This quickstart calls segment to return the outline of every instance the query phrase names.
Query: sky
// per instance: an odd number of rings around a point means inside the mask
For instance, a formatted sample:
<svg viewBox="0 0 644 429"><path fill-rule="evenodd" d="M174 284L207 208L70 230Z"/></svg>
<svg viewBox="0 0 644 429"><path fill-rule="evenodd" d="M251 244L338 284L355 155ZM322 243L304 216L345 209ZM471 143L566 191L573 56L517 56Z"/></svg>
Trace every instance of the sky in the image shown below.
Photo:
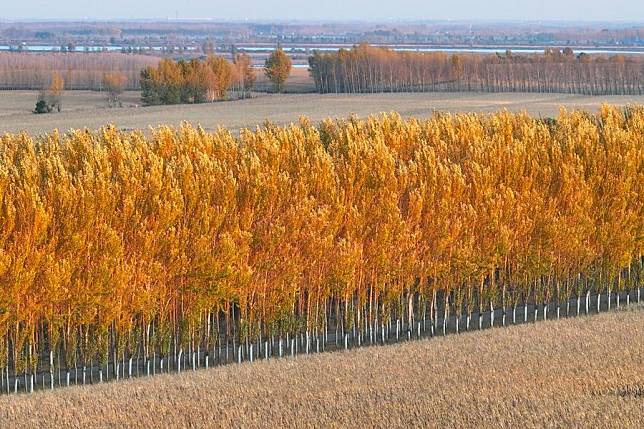
<svg viewBox="0 0 644 429"><path fill-rule="evenodd" d="M164 19L171 18L188 19L203 18L219 20L339 20L344 21L443 20L582 21L615 21L644 22L644 0L419 0L251 0L236 1L224 0L18 0L1 0L3 4L0 8L0 19L9 20L44 19Z"/></svg>

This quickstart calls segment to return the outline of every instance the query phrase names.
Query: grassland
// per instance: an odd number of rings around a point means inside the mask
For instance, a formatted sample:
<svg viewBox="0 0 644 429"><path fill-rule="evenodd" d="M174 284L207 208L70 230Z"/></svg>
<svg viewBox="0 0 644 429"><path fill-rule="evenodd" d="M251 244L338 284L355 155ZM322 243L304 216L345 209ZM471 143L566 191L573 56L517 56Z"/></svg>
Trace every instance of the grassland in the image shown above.
<svg viewBox="0 0 644 429"><path fill-rule="evenodd" d="M644 428L644 305L602 315L490 330L438 339L293 359L237 365L179 375L167 375L103 385L3 398L0 402L0 427L286 427L571 427Z"/></svg>
<svg viewBox="0 0 644 429"><path fill-rule="evenodd" d="M122 108L107 108L104 94L98 92L80 91L68 91L63 98L63 112L37 116L32 113L37 96L36 91L1 91L0 96L0 133L26 131L35 134L48 132L56 128L60 130L89 128L95 129L107 123L113 123L124 129L145 129L150 125L165 124L177 125L183 121L199 124L209 130L222 126L235 130L257 125L268 119L280 125L296 121L302 114L316 122L329 117L345 117L353 113L363 117L374 113L396 111L404 116L427 117L435 110L455 112L494 112L505 108L511 111L526 111L536 116L556 116L560 107L586 109L594 112L605 102L616 105L635 104L644 104L644 96L584 96L559 94L489 93L410 93L349 95L345 94L291 94L277 95L258 93L252 99L196 105L137 107L140 103L139 93L131 92L124 95Z"/></svg>

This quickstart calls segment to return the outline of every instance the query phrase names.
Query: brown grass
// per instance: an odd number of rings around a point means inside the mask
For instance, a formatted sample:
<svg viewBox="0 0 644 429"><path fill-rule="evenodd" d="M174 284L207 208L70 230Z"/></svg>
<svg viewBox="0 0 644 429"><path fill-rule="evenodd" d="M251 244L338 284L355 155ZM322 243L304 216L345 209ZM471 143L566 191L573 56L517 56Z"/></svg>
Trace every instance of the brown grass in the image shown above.
<svg viewBox="0 0 644 429"><path fill-rule="evenodd" d="M392 346L367 348L354 351L230 366L180 375L167 375L103 385L8 397L0 399L0 427L286 427L593 427L644 428L644 305L626 310L593 316L492 330Z"/></svg>
<svg viewBox="0 0 644 429"><path fill-rule="evenodd" d="M628 104L644 104L644 96L582 96L576 95L505 93L501 94L457 93L416 93L340 95L298 94L256 94L255 98L236 101L194 105L132 107L140 102L140 95L136 92L129 92L123 95L124 108L107 108L106 94L84 91L67 91L63 98L63 112L45 115L32 115L38 92L30 91L0 91L0 133L25 130L33 134L49 132L55 128L61 130L90 128L95 129L110 122L124 129L144 129L152 125L164 124L177 125L182 121L199 124L210 131L219 125L235 130L246 127L253 127L269 119L279 125L297 121L299 116L304 115L316 122L326 118L346 117L352 113L364 117L374 113L397 111L404 117L427 117L435 110L455 112L475 112L490 113L505 109L516 112L525 110L534 116L557 116L560 106L595 111L605 102L618 106Z"/></svg>

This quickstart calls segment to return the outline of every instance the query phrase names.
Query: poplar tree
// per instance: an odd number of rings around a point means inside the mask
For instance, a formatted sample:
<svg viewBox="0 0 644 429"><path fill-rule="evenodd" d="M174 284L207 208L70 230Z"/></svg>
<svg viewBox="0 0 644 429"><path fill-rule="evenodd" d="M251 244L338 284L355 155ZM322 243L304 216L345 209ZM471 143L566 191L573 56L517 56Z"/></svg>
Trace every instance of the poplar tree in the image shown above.
<svg viewBox="0 0 644 429"><path fill-rule="evenodd" d="M273 86L274 91L278 93L282 93L284 85L290 74L292 66L292 62L289 56L281 48L277 48L265 61L265 74Z"/></svg>

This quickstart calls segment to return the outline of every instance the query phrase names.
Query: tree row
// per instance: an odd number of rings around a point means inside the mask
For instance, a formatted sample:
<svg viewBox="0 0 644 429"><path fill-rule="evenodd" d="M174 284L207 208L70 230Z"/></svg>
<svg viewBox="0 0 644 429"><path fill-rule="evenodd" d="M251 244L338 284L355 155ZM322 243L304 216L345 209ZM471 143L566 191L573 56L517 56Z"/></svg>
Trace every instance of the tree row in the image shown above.
<svg viewBox="0 0 644 429"><path fill-rule="evenodd" d="M606 106L597 114L563 111L555 121L544 121L521 114L499 113L491 116L438 114L428 119L403 119L396 114L325 122L315 127L305 119L284 128L269 124L237 136L226 130L209 133L191 126L157 128L149 135L106 127L97 132L77 131L34 138L26 134L2 136L0 142L0 380L8 388L10 378L32 388L37 374L53 383L55 372L112 366L111 376L124 373L126 361L140 358L165 370L189 356L214 360L216 348L253 354L253 344L283 345L295 338L324 342L329 335L360 340L385 333L385 326L412 326L426 319L434 329L451 314L466 315L468 329L473 316L492 308L516 312L517 306L564 302L570 298L615 293L641 287L644 239L644 108L620 109Z"/></svg>
<svg viewBox="0 0 644 429"><path fill-rule="evenodd" d="M597 94L643 94L644 61L636 56L615 55L610 57L584 54L575 55L571 49L546 49L543 54L514 54L508 50L504 55L450 54L443 52L400 52L362 44L351 49L328 53L316 52L309 60L310 70L318 92L323 93L408 92L446 91L519 92Z"/></svg>

